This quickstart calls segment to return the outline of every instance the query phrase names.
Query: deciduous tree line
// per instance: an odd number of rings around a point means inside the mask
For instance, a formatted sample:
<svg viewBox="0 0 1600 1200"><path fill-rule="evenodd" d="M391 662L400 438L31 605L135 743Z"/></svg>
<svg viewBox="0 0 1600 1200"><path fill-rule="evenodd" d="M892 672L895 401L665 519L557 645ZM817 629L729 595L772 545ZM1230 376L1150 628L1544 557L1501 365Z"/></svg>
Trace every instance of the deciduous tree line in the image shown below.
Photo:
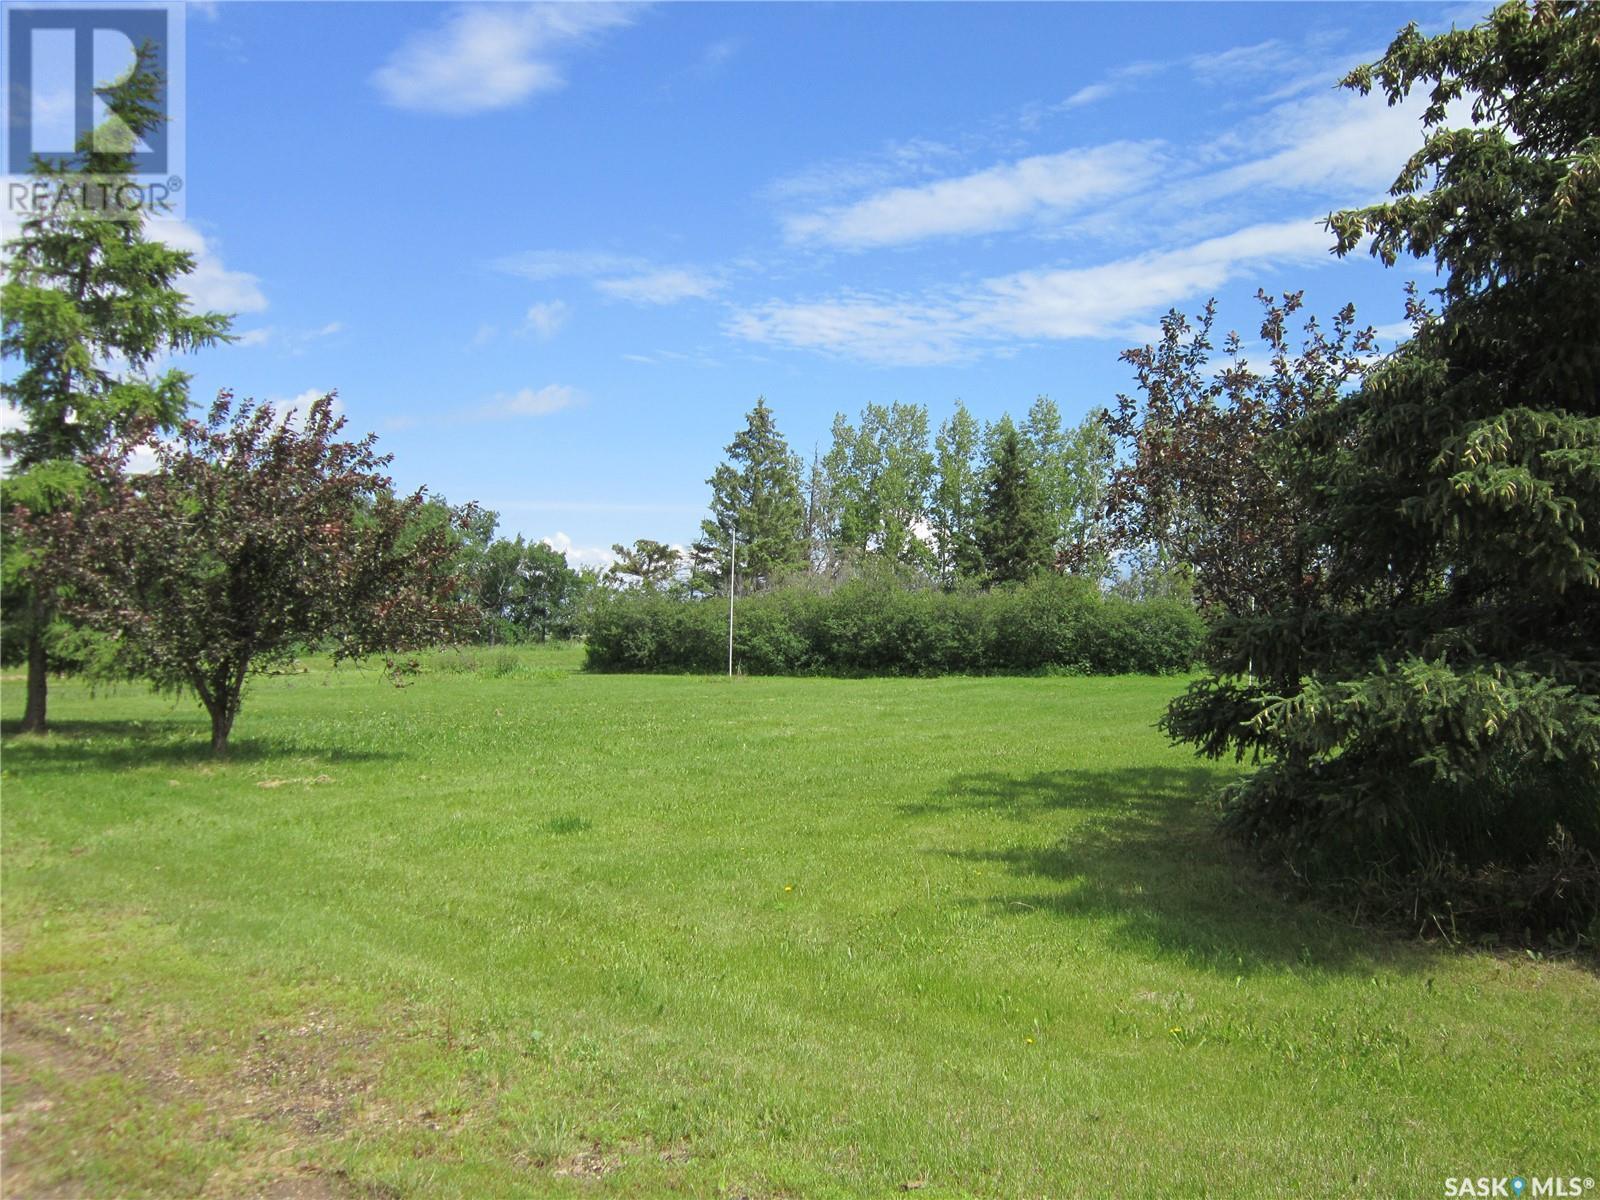
<svg viewBox="0 0 1600 1200"><path fill-rule="evenodd" d="M737 537L736 586L741 593L760 591L807 574L837 579L872 568L950 587L1018 582L1055 570L1103 578L1110 562L1102 507L1111 477L1113 443L1104 412L1095 411L1075 426L1064 426L1058 406L1041 395L1019 425L1007 416L984 426L959 402L935 432L926 407L911 403L868 404L854 422L842 413L835 417L829 449L815 451L809 466L790 448L764 398L758 398L710 479L710 511L698 539L684 552L648 538L616 549L612 578L658 590L675 583L691 594L722 594L728 586L731 549Z"/></svg>

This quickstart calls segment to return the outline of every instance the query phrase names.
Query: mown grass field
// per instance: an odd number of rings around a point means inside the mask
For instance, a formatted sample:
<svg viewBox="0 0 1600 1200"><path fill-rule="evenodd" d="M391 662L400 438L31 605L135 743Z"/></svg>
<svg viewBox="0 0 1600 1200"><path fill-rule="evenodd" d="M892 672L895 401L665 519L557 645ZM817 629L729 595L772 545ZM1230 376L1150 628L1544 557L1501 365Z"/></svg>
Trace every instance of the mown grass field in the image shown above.
<svg viewBox="0 0 1600 1200"><path fill-rule="evenodd" d="M70 682L52 689L53 736L5 739L3 761L5 1191L7 1196L890 1196L1440 1196L1450 1175L1600 1175L1600 981L1584 964L1431 947L1361 930L1284 896L1212 837L1204 792L1222 773L1167 745L1151 725L1180 682L1149 678L858 680L584 676L566 651L521 653L501 676L437 671L398 691L376 671L315 669L253 686L227 763L210 761L200 711L129 687L95 696ZM14 679L2 697L9 731L24 699Z"/></svg>

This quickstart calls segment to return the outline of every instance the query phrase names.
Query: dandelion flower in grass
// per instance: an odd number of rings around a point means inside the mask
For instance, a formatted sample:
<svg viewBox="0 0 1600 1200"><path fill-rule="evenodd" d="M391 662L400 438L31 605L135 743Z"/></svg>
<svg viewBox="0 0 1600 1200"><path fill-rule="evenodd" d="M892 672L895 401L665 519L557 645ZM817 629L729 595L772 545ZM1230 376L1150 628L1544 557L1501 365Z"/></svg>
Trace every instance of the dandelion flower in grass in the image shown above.
<svg viewBox="0 0 1600 1200"><path fill-rule="evenodd" d="M784 888L785 892L791 892L795 889L793 884L786 884Z"/></svg>

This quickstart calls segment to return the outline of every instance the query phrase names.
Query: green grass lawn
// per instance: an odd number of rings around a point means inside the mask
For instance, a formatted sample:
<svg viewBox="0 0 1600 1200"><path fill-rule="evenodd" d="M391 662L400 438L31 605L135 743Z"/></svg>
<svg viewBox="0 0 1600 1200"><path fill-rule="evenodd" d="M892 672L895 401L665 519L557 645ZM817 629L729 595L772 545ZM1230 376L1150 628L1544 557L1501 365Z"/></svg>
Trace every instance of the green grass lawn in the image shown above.
<svg viewBox="0 0 1600 1200"><path fill-rule="evenodd" d="M1287 898L1214 838L1205 793L1224 773L1168 746L1151 725L1180 682L1145 678L860 680L584 676L572 651L529 651L478 674L436 670L398 691L377 671L315 669L253 686L227 763L211 762L199 709L131 689L52 688L53 735L4 742L4 1131L8 1196L891 1196L1438 1196L1450 1175L1600 1175L1600 980L1583 964L1432 948L1364 930ZM3 703L14 723L24 696L13 678Z"/></svg>

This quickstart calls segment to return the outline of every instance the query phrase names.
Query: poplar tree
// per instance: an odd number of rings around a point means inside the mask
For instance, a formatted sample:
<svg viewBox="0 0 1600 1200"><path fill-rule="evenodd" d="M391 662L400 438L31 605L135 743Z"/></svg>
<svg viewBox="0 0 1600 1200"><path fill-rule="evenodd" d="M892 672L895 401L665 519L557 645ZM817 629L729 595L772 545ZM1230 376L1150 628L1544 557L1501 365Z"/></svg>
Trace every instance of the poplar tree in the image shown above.
<svg viewBox="0 0 1600 1200"><path fill-rule="evenodd" d="M930 516L940 579L948 586L961 580L981 576L982 566L976 538L976 529L979 512L981 477L977 459L980 437L979 425L959 399L954 412L940 427L935 440L936 472Z"/></svg>
<svg viewBox="0 0 1600 1200"><path fill-rule="evenodd" d="M1041 498L1045 508L1056 568L1100 578L1107 573L1108 559L1102 516L1114 455L1114 446L1104 409L1093 409L1077 426L1065 428L1057 405L1043 394L1035 400L1020 431L1032 449Z"/></svg>
<svg viewBox="0 0 1600 1200"><path fill-rule="evenodd" d="M862 411L858 429L842 413L835 417L832 446L822 462L837 515L836 539L842 548L921 570L933 566L934 551L923 535L928 532L929 505L934 476L934 457L929 448L929 420L925 406L896 402L890 405L868 404Z"/></svg>

